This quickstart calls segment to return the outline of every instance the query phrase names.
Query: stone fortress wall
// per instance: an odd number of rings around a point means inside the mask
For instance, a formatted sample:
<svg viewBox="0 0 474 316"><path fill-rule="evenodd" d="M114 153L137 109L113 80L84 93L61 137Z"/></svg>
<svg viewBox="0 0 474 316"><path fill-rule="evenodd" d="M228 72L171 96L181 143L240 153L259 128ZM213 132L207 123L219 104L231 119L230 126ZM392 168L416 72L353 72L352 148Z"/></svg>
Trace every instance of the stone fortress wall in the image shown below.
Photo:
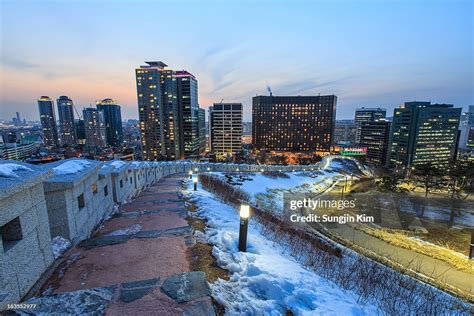
<svg viewBox="0 0 474 316"><path fill-rule="evenodd" d="M54 261L52 238L60 236L68 240L74 245L87 238L99 224L116 210L118 205L124 204L144 189L167 175L178 173L223 171L248 172L279 171L287 172L317 169L319 165L299 166L282 166L195 162L187 161L163 162L135 162L116 161L102 162L80 159L69 159L38 166L15 161L0 160L0 311L6 309L7 304L18 303L35 284Z"/></svg>

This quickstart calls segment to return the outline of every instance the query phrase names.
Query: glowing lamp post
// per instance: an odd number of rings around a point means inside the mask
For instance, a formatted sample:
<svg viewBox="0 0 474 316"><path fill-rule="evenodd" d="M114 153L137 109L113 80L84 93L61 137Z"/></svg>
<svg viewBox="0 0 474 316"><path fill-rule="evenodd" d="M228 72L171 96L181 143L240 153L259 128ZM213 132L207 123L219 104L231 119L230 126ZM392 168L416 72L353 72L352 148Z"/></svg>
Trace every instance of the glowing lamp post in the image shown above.
<svg viewBox="0 0 474 316"><path fill-rule="evenodd" d="M248 225L248 221L250 213L250 209L249 205L245 204L242 204L240 208L240 219L239 240L239 251L244 252L246 252L247 246L247 239Z"/></svg>
<svg viewBox="0 0 474 316"><path fill-rule="evenodd" d="M197 177L193 177L194 192L195 191L197 190L198 178Z"/></svg>
<svg viewBox="0 0 474 316"><path fill-rule="evenodd" d="M194 170L197 174L199 169L197 168L196 168Z"/></svg>
<svg viewBox="0 0 474 316"><path fill-rule="evenodd" d="M189 174L189 179L192 179L193 173L191 169L188 174Z"/></svg>

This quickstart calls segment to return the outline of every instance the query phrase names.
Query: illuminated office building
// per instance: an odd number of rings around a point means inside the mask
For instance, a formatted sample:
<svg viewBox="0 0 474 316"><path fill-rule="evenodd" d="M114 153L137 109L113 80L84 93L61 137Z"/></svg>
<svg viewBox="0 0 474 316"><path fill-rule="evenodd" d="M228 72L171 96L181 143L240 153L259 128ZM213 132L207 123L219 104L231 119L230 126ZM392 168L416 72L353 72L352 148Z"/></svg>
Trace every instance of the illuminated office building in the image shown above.
<svg viewBox="0 0 474 316"><path fill-rule="evenodd" d="M115 100L108 98L101 100L96 102L96 106L98 110L102 111L104 116L104 121L106 129L106 139L107 145L117 147L121 146L123 142L123 133L121 113L121 108L119 104Z"/></svg>
<svg viewBox="0 0 474 316"><path fill-rule="evenodd" d="M253 97L252 121L253 124L252 129L253 143L256 149L260 150L277 151L302 152L315 151L317 152L328 153L332 144L335 125L336 107L337 99L336 95L318 96L271 96L257 96Z"/></svg>
<svg viewBox="0 0 474 316"><path fill-rule="evenodd" d="M41 126L42 126L43 137L43 141L46 146L55 146L59 145L55 114L54 109L54 103L52 99L47 96L41 96L37 101L39 110Z"/></svg>
<svg viewBox="0 0 474 316"><path fill-rule="evenodd" d="M360 138L359 145L362 146L367 147L366 161L371 164L378 166L385 166L387 161L388 151L389 147L390 127L391 126L390 122L384 119L379 119L375 121L365 122L360 122Z"/></svg>
<svg viewBox="0 0 474 316"><path fill-rule="evenodd" d="M177 71L173 74L176 79L177 91L178 119L179 125L179 143L180 159L194 158L199 157L200 151L199 124L198 84L196 78L188 72L183 70L184 71Z"/></svg>
<svg viewBox="0 0 474 316"><path fill-rule="evenodd" d="M364 107L356 109L354 122L356 127L356 132L355 139L356 143L360 143L360 134L361 132L360 127L362 122L372 122L376 121L380 119L386 118L386 109L380 108L367 108Z"/></svg>
<svg viewBox="0 0 474 316"><path fill-rule="evenodd" d="M74 108L73 101L69 97L65 96L60 96L57 100L58 113L60 125L61 144L75 145L77 141L76 132L74 122Z"/></svg>
<svg viewBox="0 0 474 316"><path fill-rule="evenodd" d="M84 127L86 143L87 147L106 147L106 131L104 118L104 114L102 111L95 108L85 108L83 111Z"/></svg>
<svg viewBox="0 0 474 316"><path fill-rule="evenodd" d="M200 154L204 153L206 149L206 123L205 119L206 113L204 109L200 108L199 111L198 117L199 135L199 150Z"/></svg>
<svg viewBox="0 0 474 316"><path fill-rule="evenodd" d="M460 122L461 108L455 108L450 104L432 104L429 102L406 102L399 108L394 110L392 127L389 160L389 167L399 169L405 167L429 165L440 167L447 166L455 158L457 146L459 121Z"/></svg>
<svg viewBox="0 0 474 316"><path fill-rule="evenodd" d="M214 103L209 109L210 146L211 151L216 154L217 159L225 159L233 154L242 150L242 117L243 115L241 103Z"/></svg>

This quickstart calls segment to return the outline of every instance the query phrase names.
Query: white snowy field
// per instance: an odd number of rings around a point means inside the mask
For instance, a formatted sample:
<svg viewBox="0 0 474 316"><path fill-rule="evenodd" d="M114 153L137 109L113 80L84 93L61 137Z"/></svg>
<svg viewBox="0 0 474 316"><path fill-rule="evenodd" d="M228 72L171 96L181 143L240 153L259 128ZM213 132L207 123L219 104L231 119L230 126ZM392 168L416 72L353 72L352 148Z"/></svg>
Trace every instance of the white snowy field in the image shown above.
<svg viewBox="0 0 474 316"><path fill-rule="evenodd" d="M288 310L297 315L372 315L382 313L376 307L371 304L364 305L357 302L357 296L353 293L342 289L335 284L306 269L284 252L281 246L270 241L260 233L256 223L249 222L248 251L244 253L238 251L239 218L237 212L230 206L219 201L210 193L204 190L192 191L192 184L188 179L188 189L183 192L190 200L198 206L197 215L207 220L206 231L198 237L213 245L213 254L219 266L229 271L231 275L229 282L220 279L211 285L214 298L225 307L227 314L252 315L284 315Z"/></svg>
<svg viewBox="0 0 474 316"><path fill-rule="evenodd" d="M296 172L290 172L276 176L263 173L249 173L241 174L235 173L231 174L218 172L214 174L221 177L227 176L229 180L237 184L239 189L249 194L253 202L258 202L263 204L272 205L267 209L272 209L276 212L281 212L283 208L283 194L286 192L320 194L325 192L332 188L340 182L349 179L358 180L362 174L369 175L366 170L360 170L360 166L353 159L341 157L328 157L321 165L321 169L312 171Z"/></svg>

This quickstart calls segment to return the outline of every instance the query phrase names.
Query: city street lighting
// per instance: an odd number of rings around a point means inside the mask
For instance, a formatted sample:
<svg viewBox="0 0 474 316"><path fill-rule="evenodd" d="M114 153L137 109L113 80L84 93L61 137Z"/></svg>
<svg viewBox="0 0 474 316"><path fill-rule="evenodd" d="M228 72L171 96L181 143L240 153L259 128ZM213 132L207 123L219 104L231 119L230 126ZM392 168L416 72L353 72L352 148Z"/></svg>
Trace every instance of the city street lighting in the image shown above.
<svg viewBox="0 0 474 316"><path fill-rule="evenodd" d="M197 168L196 168L193 170L197 173L199 169Z"/></svg>
<svg viewBox="0 0 474 316"><path fill-rule="evenodd" d="M239 168L237 168L236 171L239 172Z"/></svg>
<svg viewBox="0 0 474 316"><path fill-rule="evenodd" d="M207 171L210 171L210 168L208 166Z"/></svg>
<svg viewBox="0 0 474 316"><path fill-rule="evenodd" d="M264 170L263 168L259 170L261 171L259 172L262 172L263 174Z"/></svg>
<svg viewBox="0 0 474 316"><path fill-rule="evenodd" d="M247 246L247 239L248 225L248 221L250 214L250 206L246 204L241 204L240 211L240 218L239 239L239 251L244 252L246 252Z"/></svg>
<svg viewBox="0 0 474 316"><path fill-rule="evenodd" d="M194 191L198 190L197 189L198 179L198 177L193 177Z"/></svg>
<svg viewBox="0 0 474 316"><path fill-rule="evenodd" d="M188 173L189 175L189 179L192 179L193 172L191 169Z"/></svg>

